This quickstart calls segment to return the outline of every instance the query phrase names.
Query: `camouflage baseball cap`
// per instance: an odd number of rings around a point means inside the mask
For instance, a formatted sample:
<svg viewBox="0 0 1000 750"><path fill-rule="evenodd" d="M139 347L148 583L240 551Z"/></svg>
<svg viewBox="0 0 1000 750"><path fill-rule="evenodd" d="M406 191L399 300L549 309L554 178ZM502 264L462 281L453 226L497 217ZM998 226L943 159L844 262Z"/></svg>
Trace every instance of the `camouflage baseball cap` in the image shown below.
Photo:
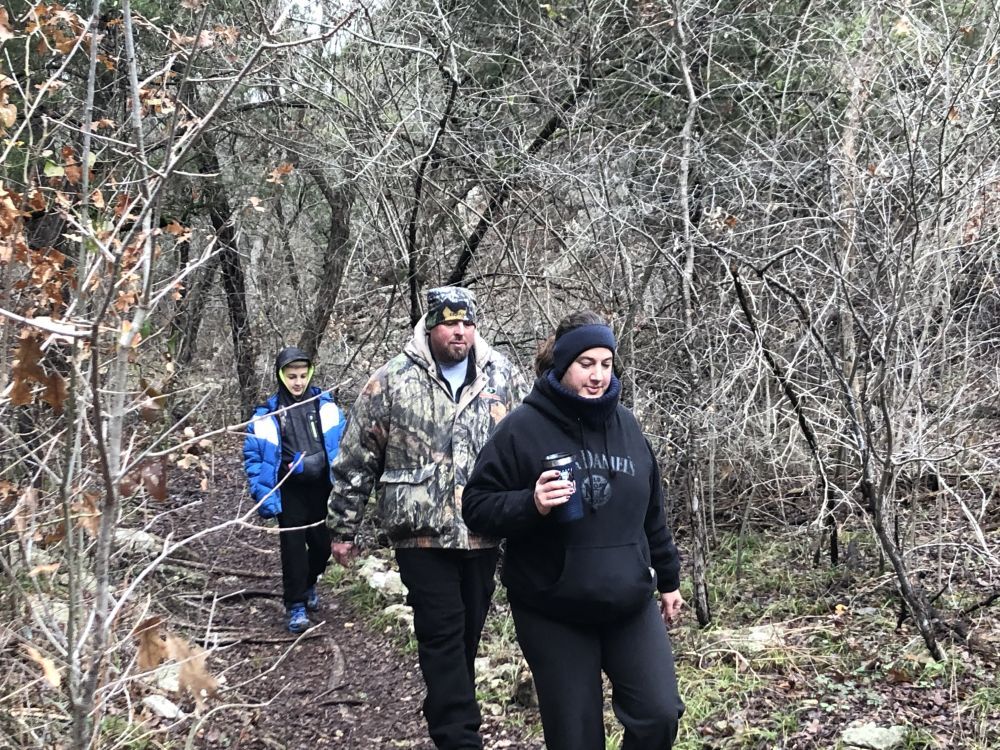
<svg viewBox="0 0 1000 750"><path fill-rule="evenodd" d="M426 316L425 327L429 330L442 323L451 321L460 320L472 325L476 325L476 303L474 294L469 290L461 287L451 286L433 288L427 292L428 311Z"/></svg>

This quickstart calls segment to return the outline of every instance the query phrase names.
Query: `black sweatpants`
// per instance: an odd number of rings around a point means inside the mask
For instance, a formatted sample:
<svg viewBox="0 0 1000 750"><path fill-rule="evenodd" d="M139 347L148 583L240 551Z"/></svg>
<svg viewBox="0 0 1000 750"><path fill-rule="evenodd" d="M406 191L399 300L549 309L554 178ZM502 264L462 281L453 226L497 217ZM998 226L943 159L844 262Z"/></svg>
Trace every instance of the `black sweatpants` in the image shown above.
<svg viewBox="0 0 1000 750"><path fill-rule="evenodd" d="M283 587L283 596L286 608L298 604L306 604L306 590L313 586L324 571L331 556L330 534L326 525L327 503L329 488L328 483L304 484L295 484L287 480L281 489L282 512L278 517L278 523L281 530L280 541ZM284 529L309 526L291 531Z"/></svg>
<svg viewBox="0 0 1000 750"><path fill-rule="evenodd" d="M396 549L396 558L402 580L408 591L407 602L413 609L415 634L418 644L418 657L427 692L422 708L430 735L439 750L479 750L484 746L479 731L481 716L475 693L474 661L495 585L497 550L452 550L417 548Z"/></svg>
<svg viewBox="0 0 1000 750"><path fill-rule="evenodd" d="M670 642L656 602L651 600L649 605L633 615L606 625L583 626L561 622L512 603L512 611L519 644L532 672L537 692L547 750L605 750L603 718L602 670L612 684L612 709L624 728L623 750L670 750L677 733L678 722L684 707L679 697Z"/></svg>

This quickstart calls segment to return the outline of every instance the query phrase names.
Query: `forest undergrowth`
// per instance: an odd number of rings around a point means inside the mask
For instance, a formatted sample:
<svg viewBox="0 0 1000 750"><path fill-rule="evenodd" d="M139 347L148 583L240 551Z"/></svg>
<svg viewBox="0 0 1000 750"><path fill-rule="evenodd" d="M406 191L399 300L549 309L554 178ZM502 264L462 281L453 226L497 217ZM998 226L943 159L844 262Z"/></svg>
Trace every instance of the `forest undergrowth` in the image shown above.
<svg viewBox="0 0 1000 750"><path fill-rule="evenodd" d="M837 567L813 564L810 536L804 530L779 532L763 528L722 538L710 570L718 625L702 631L688 624L673 631L682 691L688 708L678 749L713 748L840 748L844 731L853 726L900 727L905 748L963 748L983 750L1000 746L1000 692L995 685L1000 633L995 613L984 607L968 617L968 637L947 640L945 661L932 660L911 621L903 615L891 572L880 565L878 554L863 526L845 534L850 556ZM939 578L941 594L933 604L943 612L962 611L980 600L981 574L957 524L950 541L917 550L926 558L918 568L930 581Z"/></svg>
<svg viewBox="0 0 1000 750"><path fill-rule="evenodd" d="M915 570L940 593L932 604L943 613L968 612L964 637L952 631L943 661L934 661L900 605L891 571L885 567L861 517L846 518L839 539L845 551L838 566L813 562L816 542L808 527L719 529L717 550L710 567L715 625L700 630L690 611L671 633L686 710L676 750L796 750L841 748L847 729L867 725L896 730L904 748L961 748L986 750L1000 746L1000 694L995 677L1000 659L1000 626L989 605L980 608L984 580L990 575L987 565L977 565L978 551L965 540L959 513L954 529L924 528L918 518L912 525ZM481 656L488 671L480 677L480 698L487 712L517 726L537 724L537 715L523 708L533 706L529 674L519 654L510 613L501 587L484 636ZM390 627L383 615L386 601L351 572L338 567L333 579L352 594L371 622ZM606 685L607 750L620 749L621 733L610 707L610 688ZM413 650L405 628L395 627L397 649ZM923 546L920 538L924 533L936 543ZM683 548L684 528L679 529L679 542Z"/></svg>
<svg viewBox="0 0 1000 750"><path fill-rule="evenodd" d="M360 564L348 570L332 564L323 582L324 606L310 631L298 638L284 632L275 530L264 523L232 523L247 507L235 439L223 450L179 459L167 469L167 493L158 499L139 489L124 514L112 571L117 591L157 560L114 627L95 747L158 750L197 748L430 748L419 709L423 689L402 597L371 588ZM861 514L841 518L839 564L814 563L817 541L810 525L790 523L795 508L785 505L782 524L768 524L765 518L718 528L709 571L713 625L702 629L690 610L671 633L686 710L676 750L841 748L845 730L865 723L900 731L905 748L995 748L1000 746L1000 690L996 685L1000 633L993 601L983 595L992 581L989 556L965 531L959 509L943 515L955 520L949 529L925 521L923 506L901 508L912 568L929 591L942 621L965 624L942 634L946 658L935 662L900 603L893 574L884 564ZM40 626L21 611L4 633L0 689L6 714L0 748L54 747L70 712L58 681L63 670L57 658L28 650ZM477 668L487 747L537 750L544 746L529 674L518 648L502 586L486 627ZM26 588L37 587L35 610L46 609L54 619L65 617L65 577L38 564ZM364 557L391 575L391 553L372 543ZM194 538L180 553L158 559L165 539ZM620 748L621 736L607 702L608 750ZM677 537L683 555L687 532L683 517L677 520ZM987 525L985 544L996 547L1000 529Z"/></svg>

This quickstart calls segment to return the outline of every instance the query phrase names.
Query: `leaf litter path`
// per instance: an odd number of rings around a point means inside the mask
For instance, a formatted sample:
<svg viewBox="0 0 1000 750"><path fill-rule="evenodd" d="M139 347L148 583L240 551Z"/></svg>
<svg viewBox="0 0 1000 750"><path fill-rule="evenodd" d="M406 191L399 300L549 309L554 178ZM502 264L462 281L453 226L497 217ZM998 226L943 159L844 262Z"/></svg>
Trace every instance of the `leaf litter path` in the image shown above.
<svg viewBox="0 0 1000 750"><path fill-rule="evenodd" d="M343 748L347 750L390 748L433 750L420 710L425 690L414 653L403 653L391 634L374 629L347 600L320 586L322 609L310 617L316 625L300 637L285 631L277 537L270 526L227 525L196 540L186 549L189 562L168 566L156 599L167 608L167 625L210 649L207 668L222 679L221 690L189 724L176 728L186 736L197 721L194 748ZM244 479L236 446L216 458L210 481L200 483L196 473L173 471L167 505L177 510L160 514L150 531L178 539L224 524L245 510ZM542 749L538 732L524 726L502 726L500 717L487 717L483 726L486 748Z"/></svg>

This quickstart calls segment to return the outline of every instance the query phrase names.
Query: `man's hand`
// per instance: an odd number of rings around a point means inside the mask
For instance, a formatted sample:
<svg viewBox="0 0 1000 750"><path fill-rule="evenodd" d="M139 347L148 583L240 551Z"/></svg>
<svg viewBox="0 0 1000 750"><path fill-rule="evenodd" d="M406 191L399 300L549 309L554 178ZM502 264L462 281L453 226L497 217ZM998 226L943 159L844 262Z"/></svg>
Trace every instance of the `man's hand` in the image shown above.
<svg viewBox="0 0 1000 750"><path fill-rule="evenodd" d="M356 552L355 545L351 542L331 542L331 552L333 557L337 563L344 567L349 567L351 563L356 556Z"/></svg>
<svg viewBox="0 0 1000 750"><path fill-rule="evenodd" d="M676 622L679 618L681 610L685 603L678 589L677 591L662 593L660 596L660 608L662 617L665 623L668 627Z"/></svg>

